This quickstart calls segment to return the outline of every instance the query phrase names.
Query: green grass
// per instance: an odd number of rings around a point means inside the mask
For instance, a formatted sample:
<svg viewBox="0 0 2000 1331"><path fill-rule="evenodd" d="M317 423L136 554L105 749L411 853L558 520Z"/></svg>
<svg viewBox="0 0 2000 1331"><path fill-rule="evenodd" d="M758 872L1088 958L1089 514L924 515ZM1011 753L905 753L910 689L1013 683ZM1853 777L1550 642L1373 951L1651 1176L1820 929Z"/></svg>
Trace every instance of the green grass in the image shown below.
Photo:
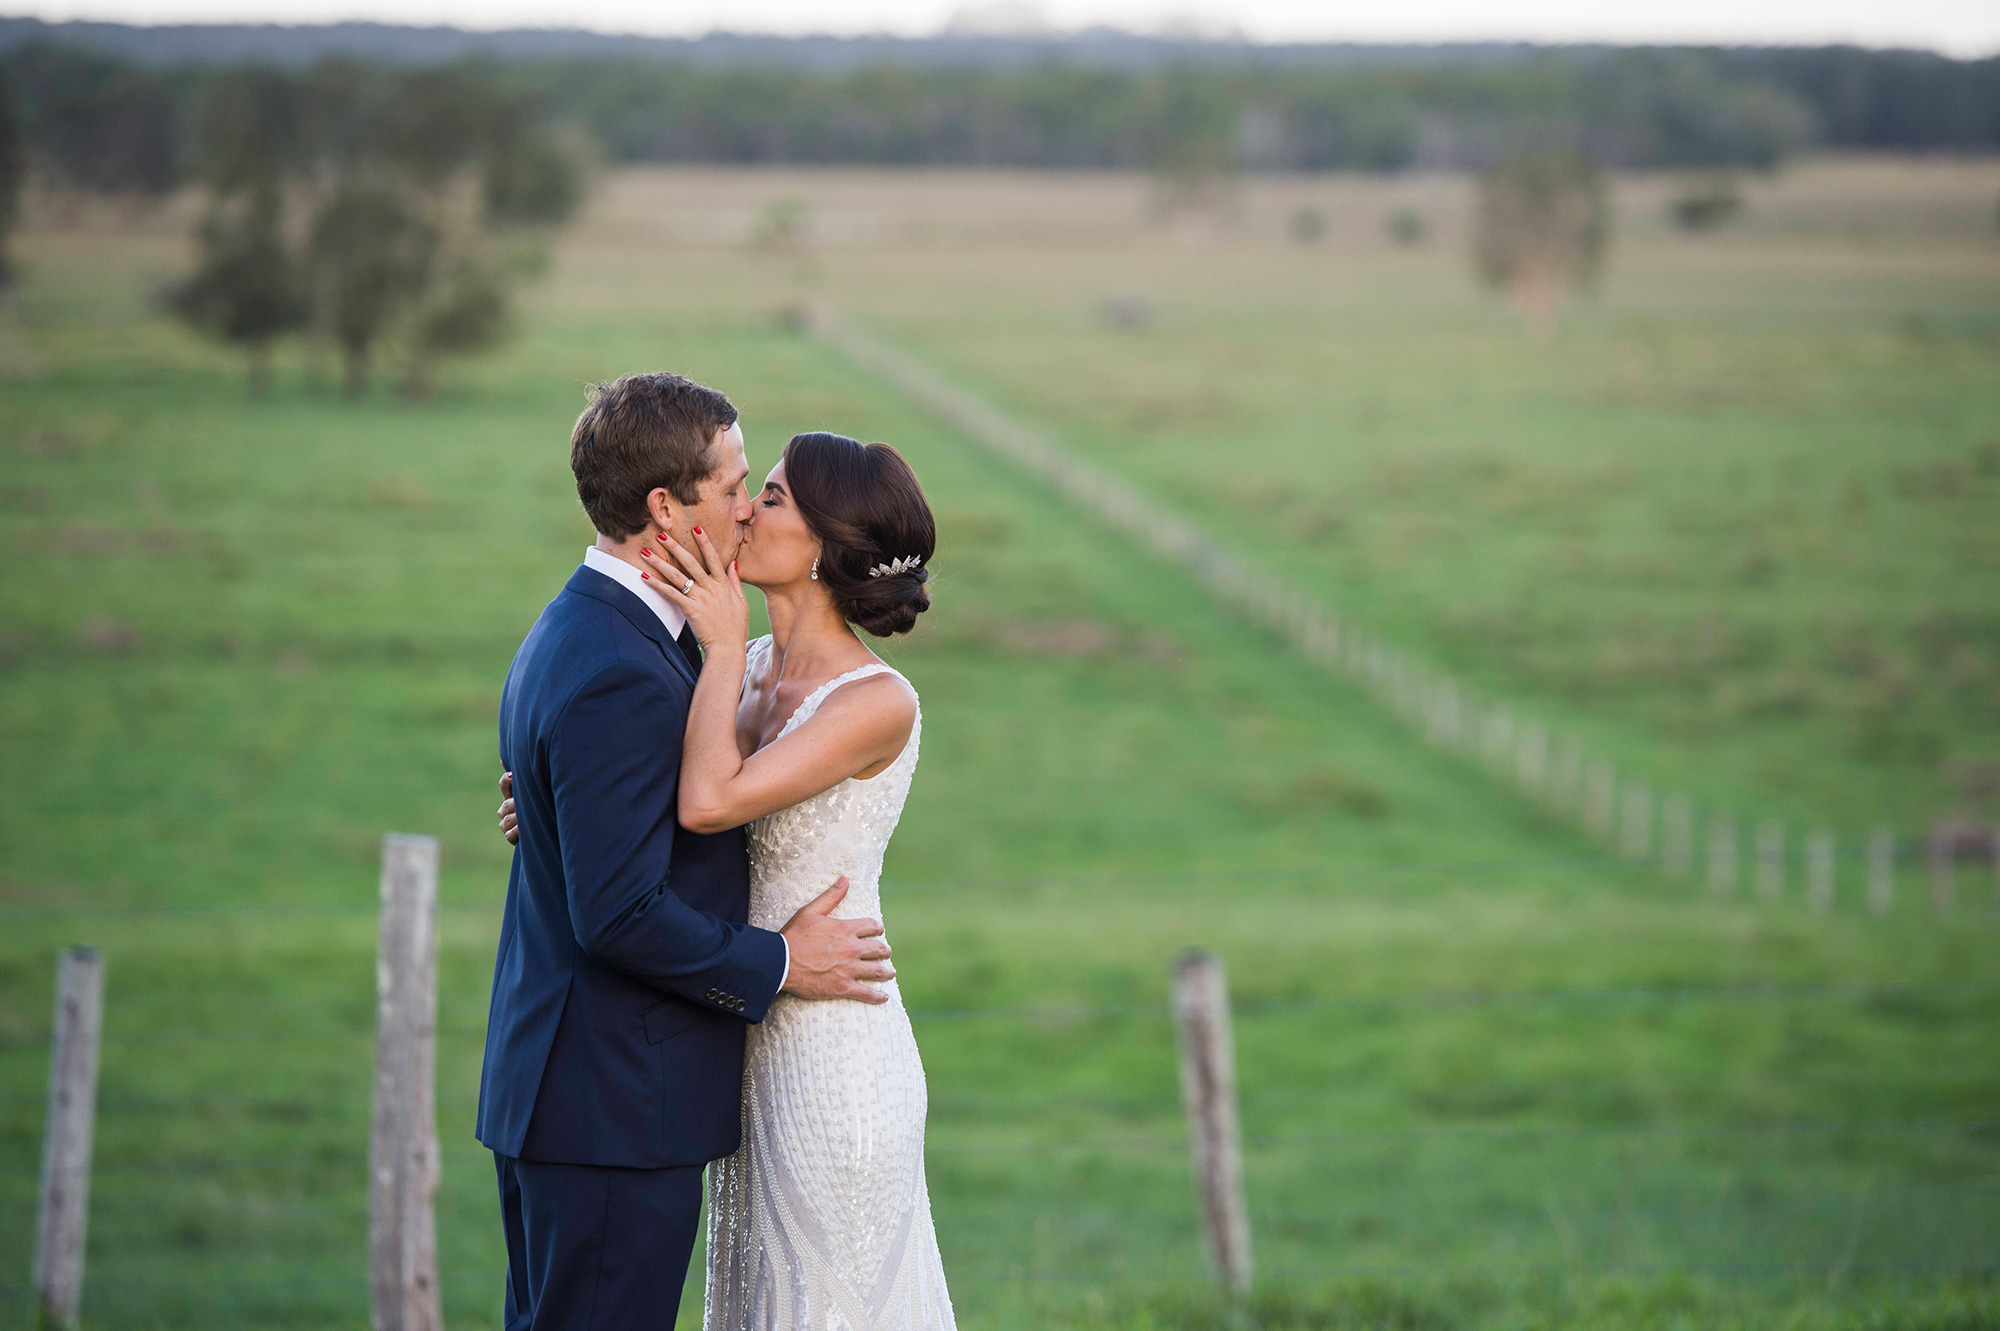
<svg viewBox="0 0 2000 1331"><path fill-rule="evenodd" d="M743 409L755 467L793 430L824 425L897 442L922 474L941 518L940 597L921 634L889 650L926 702L925 760L891 858L886 911L931 1081L930 1183L962 1325L1184 1329L1223 1324L1204 1284L1164 999L1168 962L1190 943L1216 947L1230 963L1260 1282L1253 1320L1264 1327L1968 1327L1996 1321L2000 973L1989 916L1927 919L1912 881L1889 919L1695 900L1691 890L1611 865L1472 770L1419 744L1372 705L1220 614L1193 589L763 314L775 279L726 249L684 268L655 264L653 232L620 230L616 196L571 240L517 347L456 373L432 403L324 398L289 364L269 400L246 401L237 365L152 318L142 297L178 250L149 235L31 235L13 345L40 363L0 394L0 530L14 556L0 594L0 761L7 814L0 867L0 1253L29 1251L54 952L70 940L104 947L110 983L87 1310L93 1326L362 1325L376 846L387 829L443 838L440 1244L453 1326L497 1324L500 1257L490 1164L469 1137L505 853L492 829L493 707L510 652L588 538L569 490L562 446L585 379L665 364L725 386Z"/></svg>
<svg viewBox="0 0 2000 1331"><path fill-rule="evenodd" d="M1749 226L1707 237L1674 236L1633 199L1602 289L1539 339L1474 285L1455 221L1465 194L1441 192L1424 206L1448 231L1432 246L1388 252L1379 240L1287 247L1253 194L1250 217L1200 249L1156 233L1104 234L1061 246L971 245L831 265L830 295L893 339L1397 642L1555 720L1707 807L1832 823L1853 848L1872 823L1896 825L1907 838L1960 807L2000 817L2000 243L1989 214L2000 168L1806 167L1754 187ZM1345 182L1325 205L1337 228L1367 235L1406 185ZM1150 328L1123 330L1098 317L1099 302L1123 290L1148 293L1158 308ZM1868 237L1822 234L1892 190L1902 210ZM1939 234L1926 219L1970 188L1984 191Z"/></svg>

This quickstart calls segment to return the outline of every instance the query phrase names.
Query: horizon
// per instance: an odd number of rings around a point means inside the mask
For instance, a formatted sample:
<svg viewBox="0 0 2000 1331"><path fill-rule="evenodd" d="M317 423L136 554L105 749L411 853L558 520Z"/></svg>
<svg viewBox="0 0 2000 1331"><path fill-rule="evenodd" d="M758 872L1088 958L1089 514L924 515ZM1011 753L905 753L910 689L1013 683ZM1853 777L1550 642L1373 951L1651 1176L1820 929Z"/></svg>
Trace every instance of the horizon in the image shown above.
<svg viewBox="0 0 2000 1331"><path fill-rule="evenodd" d="M588 0L556 7L545 0L422 0L394 5L381 0L103 0L14 6L4 17L52 24L101 24L148 28L255 27L310 29L356 24L416 30L447 29L473 34L537 31L670 40L715 38L921 41L952 38L1056 42L1094 35L1249 46L1581 46L1856 47L1931 51L1965 60L2000 54L2000 7L1934 1L1896 8L1861 3L1765 6L1750 14L1711 0L1695 6L1643 5L1605 14L1562 0L1513 5L1501 16L1461 0L1436 0L1392 14L1347 14L1337 26L1291 0L1246 0L1225 19L1219 5L1169 10L1111 0L1067 0L1056 7L1006 3L949 7L920 0L839 0L810 6L795 0L710 0L683 8L677 22L663 22L632 0Z"/></svg>

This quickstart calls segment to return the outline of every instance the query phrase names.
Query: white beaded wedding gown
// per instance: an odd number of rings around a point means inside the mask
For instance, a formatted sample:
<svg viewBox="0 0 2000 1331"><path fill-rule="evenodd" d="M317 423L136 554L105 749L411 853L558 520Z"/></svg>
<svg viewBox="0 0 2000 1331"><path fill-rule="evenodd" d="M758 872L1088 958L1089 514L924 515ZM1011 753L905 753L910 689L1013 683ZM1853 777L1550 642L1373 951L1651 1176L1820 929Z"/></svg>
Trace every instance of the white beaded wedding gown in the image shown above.
<svg viewBox="0 0 2000 1331"><path fill-rule="evenodd" d="M762 1023L748 1028L741 1149L709 1167L705 1331L955 1331L928 1198L923 1160L927 1091L918 1051L896 984L890 981L887 1004L804 1000L781 993ZM905 747L891 765L869 780L853 779L749 824L750 923L774 930L843 874L852 888L835 915L880 917L880 876L885 850L899 819L918 759L921 709ZM785 723L779 739L807 721L833 689L892 669L878 663L842 675L817 688ZM751 643L750 670L761 670L769 637Z"/></svg>

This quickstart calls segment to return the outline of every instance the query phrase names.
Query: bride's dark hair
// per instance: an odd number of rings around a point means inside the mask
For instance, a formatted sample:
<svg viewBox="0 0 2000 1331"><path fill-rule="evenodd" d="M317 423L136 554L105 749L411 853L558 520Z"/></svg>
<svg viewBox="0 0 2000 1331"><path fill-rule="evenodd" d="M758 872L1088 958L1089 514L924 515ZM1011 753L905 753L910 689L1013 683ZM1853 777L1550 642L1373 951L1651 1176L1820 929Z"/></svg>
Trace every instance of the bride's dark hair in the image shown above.
<svg viewBox="0 0 2000 1331"><path fill-rule="evenodd" d="M844 618L878 638L909 632L930 604L928 564L935 550L935 520L915 474L899 453L886 443L867 443L829 432L807 432L792 437L782 455L787 483L800 515L823 546L818 573ZM910 558L923 562L902 572L871 577L871 568Z"/></svg>

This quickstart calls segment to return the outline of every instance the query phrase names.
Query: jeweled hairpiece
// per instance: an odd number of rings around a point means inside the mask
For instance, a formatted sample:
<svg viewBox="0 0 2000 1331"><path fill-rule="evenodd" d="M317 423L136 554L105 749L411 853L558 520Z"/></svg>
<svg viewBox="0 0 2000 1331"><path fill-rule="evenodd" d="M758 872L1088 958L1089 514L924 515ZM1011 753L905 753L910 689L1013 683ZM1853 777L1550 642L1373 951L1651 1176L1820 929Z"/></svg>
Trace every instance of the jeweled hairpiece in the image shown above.
<svg viewBox="0 0 2000 1331"><path fill-rule="evenodd" d="M871 578L896 575L911 571L920 566L922 562L921 557L900 557L888 563L875 565L868 571Z"/></svg>

